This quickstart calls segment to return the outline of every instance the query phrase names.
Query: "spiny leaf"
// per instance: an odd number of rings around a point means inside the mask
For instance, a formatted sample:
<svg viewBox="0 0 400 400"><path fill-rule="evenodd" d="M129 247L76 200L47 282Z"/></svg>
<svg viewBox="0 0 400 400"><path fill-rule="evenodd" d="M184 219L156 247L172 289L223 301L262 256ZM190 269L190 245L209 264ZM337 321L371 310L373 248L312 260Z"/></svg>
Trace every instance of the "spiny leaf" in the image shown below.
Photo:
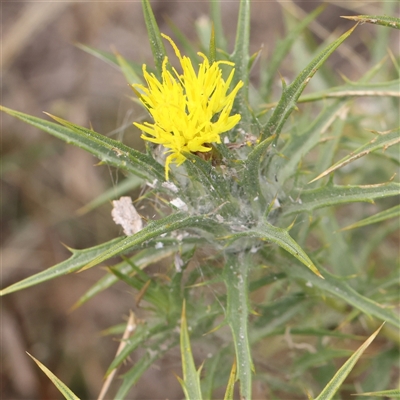
<svg viewBox="0 0 400 400"><path fill-rule="evenodd" d="M395 182L389 182L385 183L372 185L350 185L342 186L329 184L323 187L317 189L305 190L292 194L293 198L297 199L294 203L285 205L283 215L297 214L300 212L310 212L317 209L330 206L335 206L341 204L346 204L354 202L368 202L373 203L374 199L382 198L399 195L400 193L400 184Z"/></svg>
<svg viewBox="0 0 400 400"><path fill-rule="evenodd" d="M297 101L309 81L320 67L323 65L326 60L347 37L353 32L354 28L352 28L327 47L316 57L308 65L292 83L284 89L283 93L279 102L263 131L261 136L261 140L274 134L279 135L282 129L284 124L294 109Z"/></svg>
<svg viewBox="0 0 400 400"><path fill-rule="evenodd" d="M148 34L149 39L155 63L156 69L156 75L159 80L161 80L162 66L164 60L166 56L166 53L162 38L150 4L149 0L142 0L142 4L143 12Z"/></svg>
<svg viewBox="0 0 400 400"><path fill-rule="evenodd" d="M165 233L174 231L178 229L191 228L203 229L210 232L224 231L223 227L219 226L215 221L209 218L200 216L188 217L184 212L178 212L159 220L152 221L144 228L135 234L134 235L122 238L97 257L82 268L81 271L91 268L108 259L140 245L148 240L159 236Z"/></svg>
<svg viewBox="0 0 400 400"><path fill-rule="evenodd" d="M70 400L79 400L79 399L64 383L53 374L50 370L34 357L28 353L27 353L35 362L39 367L47 376L53 383L59 391L64 397L65 399Z"/></svg>
<svg viewBox="0 0 400 400"><path fill-rule="evenodd" d="M373 396L377 397L394 398L400 398L400 389L393 389L391 390L387 390L374 392L362 393L357 393L357 396Z"/></svg>
<svg viewBox="0 0 400 400"><path fill-rule="evenodd" d="M136 330L134 335L129 338L125 341L125 345L121 351L115 357L110 365L107 370L106 375L107 376L114 370L119 367L122 363L126 361L133 351L139 347L143 347L143 344L148 340L150 340L154 337L162 336L164 337L168 336L168 333L170 328L164 321L151 326L139 325Z"/></svg>
<svg viewBox="0 0 400 400"><path fill-rule="evenodd" d="M257 227L249 229L246 231L233 234L224 238L231 242L233 242L238 239L243 237L258 238L266 241L270 241L276 244L291 254L311 270L315 274L319 277L323 278L314 264L297 242L290 236L287 230L272 225L268 222L262 219Z"/></svg>
<svg viewBox="0 0 400 400"><path fill-rule="evenodd" d="M336 359L341 358L348 357L352 355L352 350L346 349L339 349L324 347L325 348L320 348L315 352L307 352L303 355L296 359L293 364L293 368L296 372L296 374L300 376L307 371L329 363Z"/></svg>
<svg viewBox="0 0 400 400"><path fill-rule="evenodd" d="M266 286L272 283L277 282L282 279L283 279L287 278L286 274L282 272L278 273L274 273L266 275L262 277L257 277L254 281L250 282L249 288L250 292L256 291L257 290L264 286Z"/></svg>
<svg viewBox="0 0 400 400"><path fill-rule="evenodd" d="M248 69L249 57L250 20L250 0L241 0L240 4L236 34L235 46L234 51L231 57L232 60L235 64L235 73L232 84L233 88L240 80L244 82L244 86L238 93L236 97L234 106L233 113L238 112L241 116L241 124L244 125L246 131L251 118L248 106L248 87L249 83L248 79L249 75Z"/></svg>
<svg viewBox="0 0 400 400"><path fill-rule="evenodd" d="M117 277L119 281L124 282L130 286L138 290L135 301L137 307L143 297L148 303L153 305L156 310L161 314L166 315L169 309L167 288L159 284L153 279L149 278L145 283L138 277L138 275L131 277L126 274L121 273L118 269L110 268L110 271ZM138 269L139 273L142 271Z"/></svg>
<svg viewBox="0 0 400 400"><path fill-rule="evenodd" d="M100 149L108 150L108 154L115 155L120 162L116 165L122 169L127 169L126 166L130 163L135 165L143 171L151 172L150 173L162 182L166 179L161 176L164 174L164 168L150 156L137 151L125 145L118 141L113 140L103 135L97 133L92 130L86 128L75 124L50 114L47 114L56 121L80 135L82 137L91 142L91 146L95 148L100 146ZM109 163L106 159L101 161ZM93 150L92 154L96 155ZM88 151L90 149L84 148Z"/></svg>
<svg viewBox="0 0 400 400"><path fill-rule="evenodd" d="M256 201L259 209L265 209L266 205L266 202L261 190L260 183L260 166L261 160L267 149L275 137L273 134L271 137L256 145L247 158L245 162L244 168L244 172L242 181L243 183L243 187L248 198L252 199L254 204ZM253 199L257 198L257 200Z"/></svg>
<svg viewBox="0 0 400 400"><path fill-rule="evenodd" d="M205 399L213 399L213 390L216 383L223 370L221 364L222 354L226 354L230 350L229 347L221 348L214 350L211 358L207 358L204 363L204 368L206 372L201 378L201 387L204 400Z"/></svg>
<svg viewBox="0 0 400 400"><path fill-rule="evenodd" d="M260 315L252 326L250 333L251 335L251 343L255 343L258 342L264 338L282 330L287 332L287 328L291 321L299 315L305 315L310 306L310 301L305 297L303 293L299 293L291 296L288 296L283 299L274 300L271 304L259 307L258 310ZM320 279L314 275L317 279L322 280Z"/></svg>
<svg viewBox="0 0 400 400"><path fill-rule="evenodd" d="M315 181L342 167L372 152L382 148L385 150L391 146L400 143L400 128L395 130L387 132L375 132L377 136L368 143L364 145L357 149L349 155L343 158L337 162L332 166L312 180L308 183L316 182Z"/></svg>
<svg viewBox="0 0 400 400"><path fill-rule="evenodd" d="M380 83L348 82L344 85L331 88L323 91L307 94L302 96L298 99L298 103L302 103L316 101L331 98L356 97L400 97L399 87L400 83L399 79ZM267 105L272 108L275 104L271 104Z"/></svg>
<svg viewBox="0 0 400 400"><path fill-rule="evenodd" d="M231 372L230 373L229 380L227 385L226 390L224 397L224 400L233 400L234 392L234 388L236 377L236 373L237 367L236 360L235 360L232 366Z"/></svg>
<svg viewBox="0 0 400 400"><path fill-rule="evenodd" d="M318 278L317 276L306 269L297 267L293 265L293 266L284 269L288 276L307 282L308 286L320 289L322 294L325 296L329 293L334 296L339 298L367 315L370 315L387 322L396 327L400 327L400 323L399 319L391 310L367 297L360 294L352 288L342 279L338 278L331 274L322 267L318 267L321 271L325 279L323 280Z"/></svg>
<svg viewBox="0 0 400 400"><path fill-rule="evenodd" d="M160 238L158 242L164 245L160 248L156 248L155 244L150 242L148 248L139 252L129 259L129 261L124 261L114 266L113 268L123 274L131 276L135 273L131 265L133 264L142 270L149 265L157 262L170 256L179 251L187 251L195 246L195 244L180 243L166 243L165 239ZM100 279L72 306L71 310L72 310L82 305L95 296L106 289L118 282L118 278L112 273L107 273L104 277Z"/></svg>
<svg viewBox="0 0 400 400"><path fill-rule="evenodd" d="M70 273L76 272L89 262L109 248L112 247L122 239L117 238L102 244L83 250L68 249L74 254L70 258L52 267L38 273L12 285L0 291L1 296L21 290L38 284Z"/></svg>
<svg viewBox="0 0 400 400"><path fill-rule="evenodd" d="M305 129L297 135L292 135L287 145L283 148L282 152L288 159L278 159L279 164L278 171L278 180L284 182L293 175L297 173L298 165L305 156L320 142L322 133L326 132L331 126L345 114L347 109L346 100L338 99L323 110L320 113Z"/></svg>
<svg viewBox="0 0 400 400"><path fill-rule="evenodd" d="M216 60L216 45L215 32L214 23L211 28L211 33L209 47L209 58L210 64L214 63Z"/></svg>
<svg viewBox="0 0 400 400"><path fill-rule="evenodd" d="M322 6L319 6L304 18L299 23L295 28L290 30L283 40L280 40L276 43L275 50L271 58L268 62L268 65L263 76L265 76L260 85L261 91L260 95L265 100L270 94L274 78L284 59L289 52L294 42L298 39L300 34L322 11L326 7Z"/></svg>
<svg viewBox="0 0 400 400"><path fill-rule="evenodd" d="M368 23L380 25L397 29L400 29L400 19L395 17L387 16L383 16L363 15L359 15L357 16L341 16L341 18L343 18L355 21L359 23Z"/></svg>
<svg viewBox="0 0 400 400"><path fill-rule="evenodd" d="M331 400L343 382L349 374L358 360L367 348L372 342L378 334L381 329L383 324L357 349L357 350L346 362L337 372L330 382L328 383L320 394L315 400Z"/></svg>
<svg viewBox="0 0 400 400"><path fill-rule="evenodd" d="M353 229L383 221L389 219L396 218L400 217L400 205L398 205L393 207L378 213L377 213L372 216L359 221L341 229L340 228L341 231Z"/></svg>
<svg viewBox="0 0 400 400"><path fill-rule="evenodd" d="M57 117L51 116L53 118L64 126L16 111L0 106L0 109L8 114L42 130L69 143L81 148L97 157L103 162L121 169L126 170L144 179L151 177L157 179L161 182L165 181L165 175L164 168L151 157L135 150L117 141L83 127L76 125Z"/></svg>
<svg viewBox="0 0 400 400"><path fill-rule="evenodd" d="M215 32L216 47L221 50L226 52L227 50L226 38L223 31L223 27L221 15L221 5L219 0L214 0L209 2L210 4L210 12L212 19Z"/></svg>
<svg viewBox="0 0 400 400"><path fill-rule="evenodd" d="M142 80L139 76L136 71L128 61L117 52L116 53L116 58L118 63L125 78L129 85L131 85L135 83L137 84L141 84Z"/></svg>
<svg viewBox="0 0 400 400"><path fill-rule="evenodd" d="M192 353L189 335L186 317L186 307L184 302L183 304L181 318L180 341L181 356L182 360L183 380L181 381L185 394L186 400L197 399L202 400L202 395L200 385L200 381L199 372L196 370Z"/></svg>
<svg viewBox="0 0 400 400"><path fill-rule="evenodd" d="M90 54L112 66L119 68L121 67L116 56L109 52L103 51L77 42L76 46L87 53ZM129 66L129 68L133 70L136 76L140 75L142 71L142 66L137 63L131 61L125 60L125 61Z"/></svg>
<svg viewBox="0 0 400 400"><path fill-rule="evenodd" d="M363 340L363 337L359 335L349 334L343 333L337 330L333 331L328 329L310 328L289 328L290 335L309 336L317 337L322 339L324 336L330 337L334 337L344 339ZM272 327L272 329L269 329L268 336L274 336L283 335L288 332L288 328L284 326L279 328ZM280 307L273 307L272 313L276 313L279 317ZM252 335L252 340L254 337L254 341L260 340L256 332L256 335ZM291 307L290 304L287 308L288 311L291 311ZM298 314L298 310L296 307L296 312L293 314ZM264 328L264 323L263 326L259 327L262 329ZM285 321L281 324L283 325L287 322Z"/></svg>
<svg viewBox="0 0 400 400"><path fill-rule="evenodd" d="M140 378L146 370L158 360L162 358L169 350L177 345L178 340L172 337L172 341L170 335L164 335L151 346L148 347L146 352L144 356L139 359L131 369L122 376L122 383L114 397L114 399L122 400L126 398L131 388Z"/></svg>

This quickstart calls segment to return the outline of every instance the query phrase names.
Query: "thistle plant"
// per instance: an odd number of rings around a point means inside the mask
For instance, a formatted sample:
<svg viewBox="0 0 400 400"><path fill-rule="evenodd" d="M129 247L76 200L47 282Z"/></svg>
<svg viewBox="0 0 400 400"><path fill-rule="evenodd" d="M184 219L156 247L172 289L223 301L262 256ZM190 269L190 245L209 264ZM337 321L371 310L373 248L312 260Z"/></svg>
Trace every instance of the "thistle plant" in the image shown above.
<svg viewBox="0 0 400 400"><path fill-rule="evenodd" d="M160 32L148 0L141 0L154 58L154 66L129 62L119 55L107 55L108 59L120 67L134 91L134 100L142 106L146 117L133 123L147 144L145 154L84 127L53 116L56 123L2 107L3 111L89 152L105 163L136 177L130 188L141 185L145 188L143 199L151 199L155 214L143 221L130 201L114 202L113 218L123 225L126 235L85 250L71 249L72 255L68 260L2 290L2 296L56 277L106 264L109 272L73 305L77 308L120 280L136 291L147 308L147 318L139 324L132 314L128 324L113 327L110 332L122 336L120 349L105 375L109 376L99 398L103 398L116 371L140 346L148 351L125 371L113 396L117 399L128 398L131 389L146 370L170 350L180 344L182 368L181 384L186 399L212 399L220 386L225 387L225 399L235 399L235 387L243 400L259 398L253 393L255 379L267 385L262 398L300 398L333 399L342 389L396 395L395 383L388 378L372 385L358 374L354 383L343 384L355 363L378 333L380 324L387 322L381 332L386 341L387 356L383 374L389 377L397 356L399 320L392 308L398 298L398 270L392 260L383 265L377 243L397 230L400 209L393 199L398 199L400 185L393 176L395 166L399 165L400 130L398 120L399 78L377 83L372 79L382 70L399 73L398 54L376 65L356 82L329 87L326 80L321 90L301 95L317 71L332 74L324 62L346 39L363 27L354 27L311 55L310 60L289 84L281 77L282 93L275 102L272 87L279 79L279 67L300 34L323 9L318 9L296 24L287 16L290 32L267 63L262 62L258 89L252 86L249 79L250 69L258 63L258 55L249 56L250 0L241 0L234 51L231 55L225 46L218 2L211 2L212 22L203 29L209 46L198 52ZM343 220L335 210L341 205L374 201L387 198L369 217L354 223L347 232L340 229ZM368 133L354 123L354 98L373 96L385 114L384 120L375 121L366 117ZM344 172L353 161L373 157L373 151L380 157L382 181L368 181L368 161L353 167L358 172ZM293 342L308 340L293 361L280 368L274 364L282 347L277 338L285 338L290 349L300 349ZM400 19L380 16L358 16L358 21L385 25L381 29L400 28ZM164 281L148 272L147 267L162 260L167 262ZM72 391L36 360L67 398L76 398ZM370 336L355 352L341 348L345 340L360 341L360 330L363 337ZM209 349L212 357L200 361L194 349L199 343ZM370 237L362 240L356 233L361 226L373 225L374 229L365 231ZM171 47L179 65L167 56L165 44ZM348 358L341 368L334 360L344 357ZM121 258L115 265L108 264L115 255ZM335 347L332 338L342 343Z"/></svg>

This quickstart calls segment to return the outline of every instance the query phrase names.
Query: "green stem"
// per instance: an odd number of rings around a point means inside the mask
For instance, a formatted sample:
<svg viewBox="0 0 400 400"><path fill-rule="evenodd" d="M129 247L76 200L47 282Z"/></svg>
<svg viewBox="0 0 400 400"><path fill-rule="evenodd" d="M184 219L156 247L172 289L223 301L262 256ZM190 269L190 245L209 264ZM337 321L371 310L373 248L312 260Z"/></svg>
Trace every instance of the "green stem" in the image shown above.
<svg viewBox="0 0 400 400"><path fill-rule="evenodd" d="M224 277L227 290L227 306L226 317L231 329L233 337L236 355L237 365L237 377L240 382L241 399L251 400L252 378L252 372L254 369L251 356L248 334L248 316L249 312L248 301L248 280L249 260L247 254L243 251L239 253L228 254Z"/></svg>
<svg viewBox="0 0 400 400"><path fill-rule="evenodd" d="M244 85L239 91L236 97L233 109L233 113L239 113L241 117L240 125L247 133L250 129L251 119L251 115L249 110L248 101L249 69L249 54L250 32L250 0L241 0L240 3L236 36L235 47L232 56L232 60L235 64L235 73L232 85L234 88L239 80L243 81Z"/></svg>

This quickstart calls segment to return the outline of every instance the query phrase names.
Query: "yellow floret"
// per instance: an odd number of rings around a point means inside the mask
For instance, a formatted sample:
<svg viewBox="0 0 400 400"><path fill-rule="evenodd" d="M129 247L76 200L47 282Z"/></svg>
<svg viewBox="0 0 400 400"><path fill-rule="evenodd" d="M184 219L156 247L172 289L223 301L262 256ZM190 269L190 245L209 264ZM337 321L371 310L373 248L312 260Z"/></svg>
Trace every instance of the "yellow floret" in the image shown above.
<svg viewBox="0 0 400 400"><path fill-rule="evenodd" d="M163 145L169 154L166 159L165 168L167 181L171 163L176 163L179 167L186 159L184 153L191 152L208 152L212 149L205 144L221 142L220 134L233 128L241 118L239 114L230 115L235 97L239 89L244 85L240 80L228 95L227 93L234 75L234 67L226 81L222 77L221 64L235 66L232 62L222 61L210 63L204 54L198 53L203 59L197 74L189 58L181 55L179 50L173 41L167 35L161 35L170 42L180 63L182 70L182 74L178 73L174 67L171 72L167 69L168 59L163 60L161 82L152 73L148 73L144 64L143 73L147 86L133 83L132 87L138 95L140 100L152 116L154 123L134 123L143 133L141 137L151 142Z"/></svg>

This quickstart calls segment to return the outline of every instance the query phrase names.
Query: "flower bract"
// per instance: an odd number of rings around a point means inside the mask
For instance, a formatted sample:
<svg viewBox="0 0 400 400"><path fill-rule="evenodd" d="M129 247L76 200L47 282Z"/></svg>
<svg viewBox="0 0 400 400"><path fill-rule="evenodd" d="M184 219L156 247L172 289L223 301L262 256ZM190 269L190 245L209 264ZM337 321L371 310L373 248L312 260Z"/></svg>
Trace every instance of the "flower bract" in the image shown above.
<svg viewBox="0 0 400 400"><path fill-rule="evenodd" d="M185 153L207 152L211 151L210 143L221 143L220 134L233 128L240 121L240 114L230 115L237 92L244 84L240 80L228 94L234 75L234 68L231 71L227 79L223 79L220 65L225 64L233 67L235 63L227 61L218 61L210 63L207 57L202 53L197 53L203 60L199 66L197 74L189 57L182 55L172 39L165 35L161 35L170 42L181 65L182 73L178 73L174 67L168 68L168 57L164 59L162 67L161 81L143 65L143 73L147 86L133 83L132 87L139 98L152 117L154 122L134 123L143 133L141 137L151 142L162 145L168 149L165 165L166 177L167 181L171 163L176 163L179 167L186 159Z"/></svg>

